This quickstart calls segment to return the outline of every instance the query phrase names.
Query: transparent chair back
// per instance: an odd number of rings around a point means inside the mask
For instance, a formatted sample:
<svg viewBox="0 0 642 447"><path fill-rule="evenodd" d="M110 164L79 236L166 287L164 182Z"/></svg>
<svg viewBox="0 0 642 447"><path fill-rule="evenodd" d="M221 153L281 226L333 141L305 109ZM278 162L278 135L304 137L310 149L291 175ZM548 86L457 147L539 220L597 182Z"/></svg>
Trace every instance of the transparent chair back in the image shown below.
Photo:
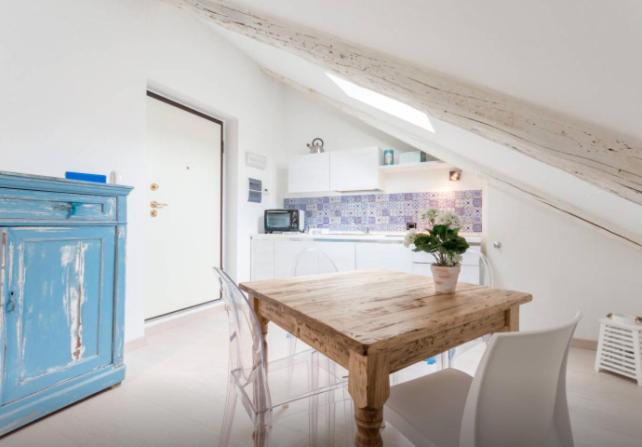
<svg viewBox="0 0 642 447"><path fill-rule="evenodd" d="M268 379L267 351L262 330L251 302L224 271L215 267L214 269L219 281L223 300L228 313L229 327L229 379L226 405L218 447L229 447L236 402L240 400L254 427L254 446L268 446L268 437L272 424L273 410L277 407L283 408L299 401L308 401L309 427L310 446L315 446L317 436L319 395L326 395L328 416L326 420L328 437L334 439L335 404L334 390L343 391L343 384L335 379L336 374L324 374L328 384L324 386L319 386L319 362L318 355L312 351L299 353L282 359L270 362L269 367L272 371L281 369L291 375L295 357L301 357L300 361L309 366L308 387L305 392L295 396L288 396L287 400L275 404L272 400ZM349 405L351 401L344 399L340 404ZM344 411L343 414L353 415L351 411ZM334 441L326 444L334 446ZM289 385L293 384L290 378Z"/></svg>
<svg viewBox="0 0 642 447"><path fill-rule="evenodd" d="M298 276L312 274L318 274L338 272L338 268L335 262L323 251L315 247L308 247L299 252L295 261L294 272L294 276Z"/></svg>
<svg viewBox="0 0 642 447"><path fill-rule="evenodd" d="M235 406L238 397L253 423L260 429L264 429L271 423L268 419L272 404L267 378L266 350L260 325L250 302L226 273L215 267L215 271L219 280L223 300L228 313L229 327L229 369L228 400L226 404ZM230 431L223 430L219 445L226 447L229 443ZM223 425L224 429L231 426L232 421L223 419ZM226 411L226 415L235 413L233 407L230 412ZM230 398L230 392L235 393L234 398Z"/></svg>
<svg viewBox="0 0 642 447"><path fill-rule="evenodd" d="M492 267L488 258L484 253L480 253L480 279L479 284L484 285L490 287L494 287L494 273Z"/></svg>

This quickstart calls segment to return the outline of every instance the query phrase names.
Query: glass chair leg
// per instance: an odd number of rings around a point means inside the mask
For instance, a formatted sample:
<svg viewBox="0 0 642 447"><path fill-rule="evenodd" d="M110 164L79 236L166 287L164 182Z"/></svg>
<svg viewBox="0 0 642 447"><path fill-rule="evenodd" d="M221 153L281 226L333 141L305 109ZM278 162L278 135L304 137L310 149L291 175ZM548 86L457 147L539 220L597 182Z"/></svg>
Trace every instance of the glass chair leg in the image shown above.
<svg viewBox="0 0 642 447"><path fill-rule="evenodd" d="M328 392L328 421L327 425L328 429L328 447L335 447L335 419L336 415L335 402L335 390ZM336 373L336 367L334 362L327 358L328 381L327 385L332 385L337 382Z"/></svg>
<svg viewBox="0 0 642 447"><path fill-rule="evenodd" d="M237 399L237 396L234 384L230 382L228 384L223 417L219 438L219 447L228 447L229 445L233 421L235 415Z"/></svg>
<svg viewBox="0 0 642 447"><path fill-rule="evenodd" d="M308 399L309 431L309 447L316 447L317 443L318 417L319 403L318 394L313 396ZM309 390L317 389L319 386L319 354L316 352L312 352L310 359L309 382Z"/></svg>

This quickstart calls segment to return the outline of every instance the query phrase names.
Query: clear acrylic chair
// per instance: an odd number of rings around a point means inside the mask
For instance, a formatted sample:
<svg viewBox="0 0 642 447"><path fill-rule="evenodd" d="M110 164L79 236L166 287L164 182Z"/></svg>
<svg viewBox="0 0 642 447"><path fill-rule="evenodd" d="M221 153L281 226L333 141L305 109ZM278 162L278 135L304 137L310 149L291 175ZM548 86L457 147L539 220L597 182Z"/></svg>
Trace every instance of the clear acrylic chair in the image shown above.
<svg viewBox="0 0 642 447"><path fill-rule="evenodd" d="M299 276L307 274L317 274L338 272L338 268L336 264L326 252L316 247L309 247L300 251L297 255L293 272L294 276Z"/></svg>
<svg viewBox="0 0 642 447"><path fill-rule="evenodd" d="M300 251L297 255L293 271L293 276L299 276L313 274L334 273L338 272L338 268L335 262L323 251L315 247L309 247ZM288 333L289 343L289 355L291 356L295 354L297 349L297 338Z"/></svg>
<svg viewBox="0 0 642 447"><path fill-rule="evenodd" d="M312 274L334 273L338 272L338 268L336 264L327 253L317 247L306 247L298 253L296 258L293 272L294 276L300 276ZM289 347L288 354L292 360L297 350L298 339L290 334L288 334L289 342ZM337 369L336 364L331 360L326 358L322 361L326 364L323 365L330 375L336 377L337 375ZM334 418L332 413L335 407L333 397L333 395L329 395L328 409L331 413L328 418L332 425ZM290 378L293 373L292 361L290 361L289 372ZM318 386L313 375L311 385L313 387ZM312 399L316 402L317 398L313 397ZM314 421L312 421L312 426L315 426Z"/></svg>
<svg viewBox="0 0 642 447"><path fill-rule="evenodd" d="M545 330L494 334L491 339L474 377L454 369L448 369L392 387L386 406L386 419L417 446L434 447L488 447L509 446L532 447L574 447L566 395L566 375L568 352L574 330L582 315L578 313L573 320L563 325Z"/></svg>
<svg viewBox="0 0 642 447"><path fill-rule="evenodd" d="M334 399L334 394L338 393L345 399L345 382L325 372L324 385L319 387L319 353L311 350L295 354L294 363L306 365L308 370L307 381L296 383L284 375L283 380L279 385L285 392L286 397L278 403L273 403L268 373L282 371L286 373L293 360L288 357L267 363L267 346L256 315L249 300L225 272L215 267L214 269L218 278L229 321L229 371L226 400L219 441L219 447L229 447L233 421L238 400L252 422L254 446L264 447L268 445L268 439L275 415L286 418L300 409L302 402L308 415L309 431L307 438L309 445L322 445L317 442L319 421L319 396L328 395L326 405L328 418L324 425L325 431L323 445L333 445L328 439L335 440L334 425L334 410L338 402L345 408L346 403L341 400ZM299 386L299 394L291 392ZM346 409L345 415L350 414ZM290 406L299 408L294 410Z"/></svg>
<svg viewBox="0 0 642 447"><path fill-rule="evenodd" d="M482 342L487 345L492 335L485 335L479 339L471 341L460 347L450 349L440 355L441 365L441 369L450 368L454 367L454 361L457 355L459 355ZM480 252L480 273L479 284L489 287L494 287L494 275L489 260L484 254Z"/></svg>

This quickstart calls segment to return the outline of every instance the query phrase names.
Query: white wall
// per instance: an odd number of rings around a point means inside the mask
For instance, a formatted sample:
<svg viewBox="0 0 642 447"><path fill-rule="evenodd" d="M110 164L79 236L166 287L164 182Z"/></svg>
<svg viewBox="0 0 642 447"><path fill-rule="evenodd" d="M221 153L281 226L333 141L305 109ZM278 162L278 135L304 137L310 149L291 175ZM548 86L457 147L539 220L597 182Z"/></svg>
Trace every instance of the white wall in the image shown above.
<svg viewBox="0 0 642 447"><path fill-rule="evenodd" d="M120 182L136 187L129 199L127 265L126 338L130 340L143 335L142 233L144 229L146 177L144 167L145 91L148 85L188 104L226 119L226 201L231 205L226 222L227 268L240 279L249 278L249 233L256 231L263 206L274 206L277 194L271 195L263 205L245 205L247 175L255 175L263 178L269 188L276 190L276 163L271 160L265 172L252 172L238 162L246 150L273 154L274 161L282 151L282 87L258 70L256 65L187 13L155 0L95 0L87 1L62 0L54 2L2 2L0 21L0 148L3 170L58 176L69 170L92 172L118 171Z"/></svg>
<svg viewBox="0 0 642 447"><path fill-rule="evenodd" d="M313 100L291 88L285 87L285 121L286 125L284 142L286 150L289 155L304 154L308 152L306 144L316 137L320 137L325 141L325 151L331 151L370 146L391 147L402 151L415 150L415 148L395 138L342 113L338 112L329 106Z"/></svg>
<svg viewBox="0 0 642 447"><path fill-rule="evenodd" d="M599 325L598 320L610 312L635 315L642 315L642 253L631 245L536 201L523 193L511 191L490 183L486 193L487 239L487 251L496 276L496 285L500 287L531 292L534 297L532 302L522 307L521 322L524 329L540 328L572 316L576 310L583 311L583 318L574 336L585 339L597 340ZM501 241L501 250L492 247L493 241Z"/></svg>

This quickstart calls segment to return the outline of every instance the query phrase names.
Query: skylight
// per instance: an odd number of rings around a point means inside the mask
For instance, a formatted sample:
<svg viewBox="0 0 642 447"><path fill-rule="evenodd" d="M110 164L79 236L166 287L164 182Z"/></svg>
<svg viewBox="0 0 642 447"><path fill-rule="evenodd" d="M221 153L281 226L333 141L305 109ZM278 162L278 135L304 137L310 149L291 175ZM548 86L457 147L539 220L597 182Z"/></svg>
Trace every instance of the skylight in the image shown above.
<svg viewBox="0 0 642 447"><path fill-rule="evenodd" d="M325 74L348 96L375 108L405 121L434 133L434 129L426 113L399 101L366 88L361 87L351 82L338 77L330 73Z"/></svg>

